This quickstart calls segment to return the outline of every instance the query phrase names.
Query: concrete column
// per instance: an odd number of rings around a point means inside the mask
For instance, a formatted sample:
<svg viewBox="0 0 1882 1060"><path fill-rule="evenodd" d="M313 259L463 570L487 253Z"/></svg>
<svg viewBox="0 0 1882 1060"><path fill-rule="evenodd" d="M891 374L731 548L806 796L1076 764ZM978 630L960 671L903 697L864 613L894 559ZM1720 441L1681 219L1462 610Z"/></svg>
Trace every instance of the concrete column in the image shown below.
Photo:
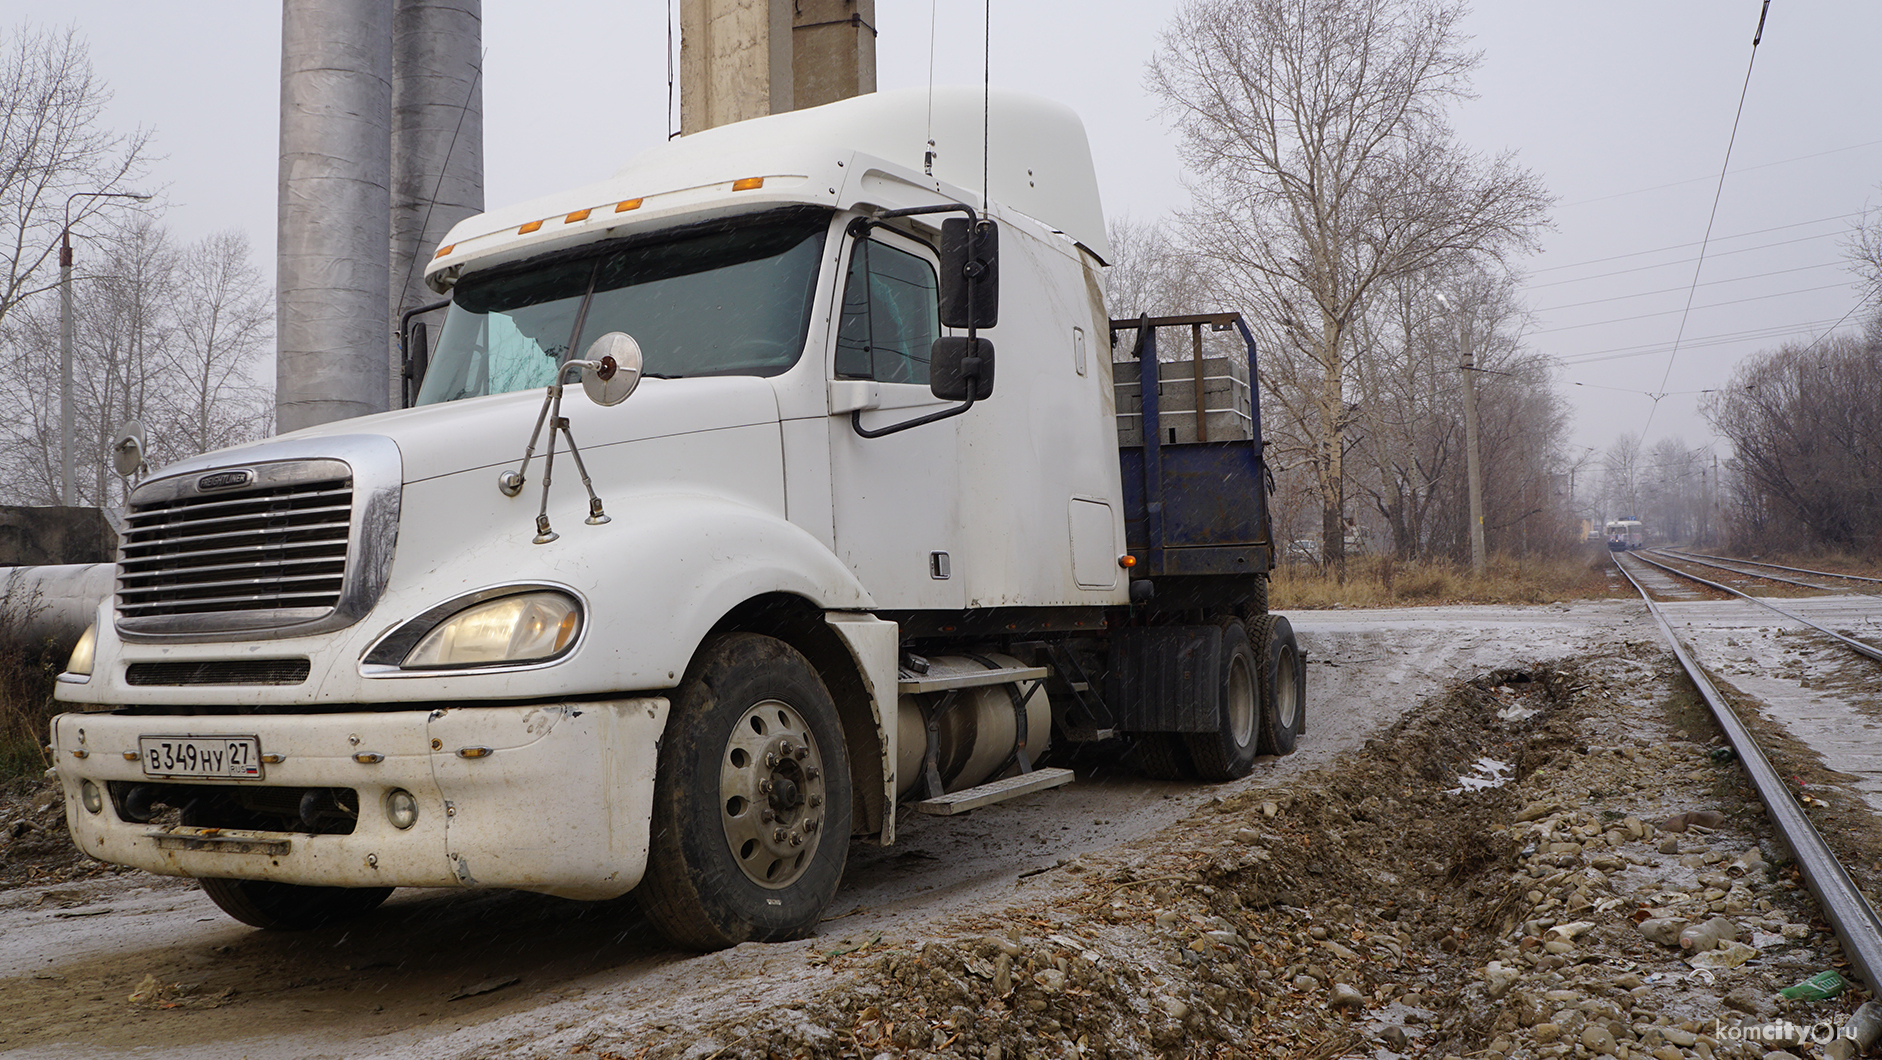
<svg viewBox="0 0 1882 1060"><path fill-rule="evenodd" d="M793 0L681 0L681 132L692 133L741 120L794 110L792 66Z"/></svg>
<svg viewBox="0 0 1882 1060"><path fill-rule="evenodd" d="M397 408L401 397L401 362L396 330L401 312L439 300L423 283L424 266L453 224L484 210L483 168L484 148L481 71L481 0L393 0L390 187L389 401Z"/></svg>
<svg viewBox="0 0 1882 1060"><path fill-rule="evenodd" d="M875 32L875 0L797 0L792 36L793 102L796 109L812 107L876 91Z"/></svg>
<svg viewBox="0 0 1882 1060"><path fill-rule="evenodd" d="M277 268L277 424L282 432L386 409L390 392L386 354L389 220L392 6L387 0L284 0Z"/></svg>

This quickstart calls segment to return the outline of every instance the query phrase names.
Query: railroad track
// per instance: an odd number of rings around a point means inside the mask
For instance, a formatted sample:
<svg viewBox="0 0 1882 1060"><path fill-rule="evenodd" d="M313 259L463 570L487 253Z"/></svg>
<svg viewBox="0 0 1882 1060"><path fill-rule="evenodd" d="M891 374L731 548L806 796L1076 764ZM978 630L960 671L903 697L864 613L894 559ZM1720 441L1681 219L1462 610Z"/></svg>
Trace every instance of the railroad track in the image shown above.
<svg viewBox="0 0 1882 1060"><path fill-rule="evenodd" d="M1616 565L1639 592L1683 668L1689 674L1750 777L1782 841L1786 844L1856 973L1875 992L1882 989L1882 921L1810 821L1753 736L1682 641L1647 585L1658 583L1659 591L1665 594L1670 573L1746 599L1754 599L1741 592L1637 554L1615 554ZM1806 622L1854 650L1882 662L1882 650ZM1799 622L1805 621L1762 601L1753 600Z"/></svg>
<svg viewBox="0 0 1882 1060"><path fill-rule="evenodd" d="M1861 588L1865 585L1882 586L1882 579L1855 575L1793 567L1755 560L1699 554L1668 547L1657 547L1646 551L1656 554L1676 557L1682 561L1723 570L1740 575L1781 582L1797 586L1832 592L1856 591L1875 596L1882 590ZM1827 585L1765 574L1759 571L1745 570L1746 566L1842 581L1844 585Z"/></svg>

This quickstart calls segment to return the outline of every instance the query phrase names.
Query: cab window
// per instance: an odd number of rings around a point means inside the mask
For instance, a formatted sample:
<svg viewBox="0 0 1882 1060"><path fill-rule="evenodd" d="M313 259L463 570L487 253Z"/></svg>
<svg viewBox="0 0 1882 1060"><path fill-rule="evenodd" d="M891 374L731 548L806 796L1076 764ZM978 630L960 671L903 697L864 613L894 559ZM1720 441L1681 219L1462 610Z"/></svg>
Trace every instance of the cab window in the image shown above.
<svg viewBox="0 0 1882 1060"><path fill-rule="evenodd" d="M937 275L934 266L925 258L873 239L861 239L854 245L849 265L837 341L836 376L925 385L929 382L929 352L939 332Z"/></svg>

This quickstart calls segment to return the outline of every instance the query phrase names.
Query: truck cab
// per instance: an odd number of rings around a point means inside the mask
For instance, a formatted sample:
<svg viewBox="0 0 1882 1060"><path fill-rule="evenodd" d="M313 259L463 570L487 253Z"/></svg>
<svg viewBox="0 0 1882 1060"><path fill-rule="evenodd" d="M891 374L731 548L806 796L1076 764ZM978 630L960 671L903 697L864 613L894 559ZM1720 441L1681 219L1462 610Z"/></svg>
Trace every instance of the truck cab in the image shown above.
<svg viewBox="0 0 1882 1060"><path fill-rule="evenodd" d="M592 900L634 893L669 939L703 948L807 934L836 890L851 836L892 843L899 804L945 814L1072 779L1038 763L1053 740L1136 740L1151 771L1219 780L1246 774L1259 751L1289 751L1305 720L1302 660L1284 619L1266 613L1265 575L1272 563L1256 402L1236 438L1178 438L1157 428L1161 381L1119 418L1112 343L1134 334L1137 379L1163 376L1154 340L1160 326L1194 329L1196 425L1204 425L1203 328L1243 338L1244 390L1254 371L1253 337L1235 315L1111 322L1096 281L1108 249L1085 133L1069 109L1020 95L942 89L871 96L713 129L651 149L605 182L464 220L437 250L425 278L449 302L410 408L315 427L162 468L131 495L115 587L60 680L52 740L74 839L96 858L196 878L226 912L262 928L300 928L364 913L398 886L509 887Z"/></svg>

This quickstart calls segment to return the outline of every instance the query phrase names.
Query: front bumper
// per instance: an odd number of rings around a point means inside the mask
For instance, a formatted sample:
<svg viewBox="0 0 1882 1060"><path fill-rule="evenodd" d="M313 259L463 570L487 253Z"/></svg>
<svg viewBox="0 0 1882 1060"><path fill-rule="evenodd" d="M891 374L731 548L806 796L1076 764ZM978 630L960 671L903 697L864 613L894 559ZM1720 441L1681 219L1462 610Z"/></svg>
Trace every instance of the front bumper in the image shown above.
<svg viewBox="0 0 1882 1060"><path fill-rule="evenodd" d="M297 715L193 715L61 714L53 722L53 746L70 830L81 850L101 860L167 875L261 879L308 885L501 887L582 899L617 898L638 884L645 868L657 751L669 708L666 698L648 697L593 702ZM240 735L257 737L266 764L258 781L184 781L179 783L353 789L358 795L359 817L350 835L192 829L126 821L108 798L98 814L83 807L82 783L147 782L138 753L140 735ZM395 788L414 794L420 810L408 829L394 827L383 807ZM459 755L461 749L487 749L478 758Z"/></svg>

